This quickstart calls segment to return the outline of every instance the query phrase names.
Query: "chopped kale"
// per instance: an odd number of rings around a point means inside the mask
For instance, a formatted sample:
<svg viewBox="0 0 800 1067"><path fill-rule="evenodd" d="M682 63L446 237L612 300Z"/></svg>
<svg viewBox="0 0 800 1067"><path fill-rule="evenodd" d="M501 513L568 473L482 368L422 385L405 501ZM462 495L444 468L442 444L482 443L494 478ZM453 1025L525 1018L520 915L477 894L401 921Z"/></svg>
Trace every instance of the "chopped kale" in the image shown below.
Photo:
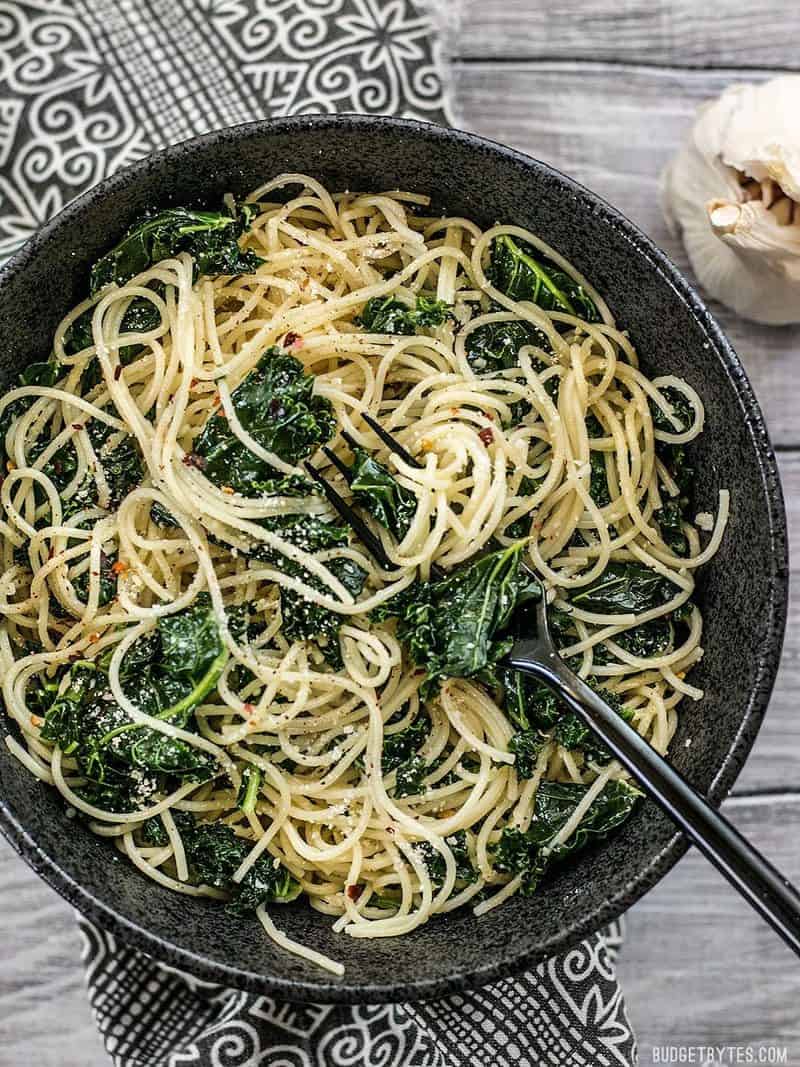
<svg viewBox="0 0 800 1067"><path fill-rule="evenodd" d="M127 806L108 810L133 811L155 790L171 779L204 781L215 772L215 761L202 749L149 727L137 725L112 698L103 664L80 660L69 669L67 686L47 709L41 736L75 757L89 784L82 794L100 807L119 802ZM122 661L120 675L125 695L139 710L185 729L191 728L192 711L215 686L228 655L207 594L201 594L187 610L159 618L157 629L136 641Z"/></svg>
<svg viewBox="0 0 800 1067"><path fill-rule="evenodd" d="M282 631L289 640L311 640L318 644L330 665L337 669L343 665L338 632L343 623L343 617L335 611L307 600L298 593L286 588L281 588ZM344 556L329 561L326 566L354 597L361 593L367 576L366 572L354 561ZM319 579L288 559L282 566L285 572L299 578L307 584L322 591L327 589Z"/></svg>
<svg viewBox="0 0 800 1067"><path fill-rule="evenodd" d="M428 765L422 756L417 754L400 764L397 769L396 782L394 793L395 797L402 797L419 794L423 780L429 769Z"/></svg>
<svg viewBox="0 0 800 1067"><path fill-rule="evenodd" d="M282 539L306 552L313 553L345 545L348 540L348 527L305 514L290 514L265 518L259 524ZM284 557L277 551L264 544L256 543L248 553L254 558L272 562L284 561Z"/></svg>
<svg viewBox="0 0 800 1067"><path fill-rule="evenodd" d="M403 730L384 734L382 757L382 769L385 774L400 767L405 762L417 754L419 750L431 732L431 721L426 712L421 711L415 718L410 725Z"/></svg>
<svg viewBox="0 0 800 1067"><path fill-rule="evenodd" d="M676 556L686 556L688 545L686 537L683 531L684 509L688 504L687 500L670 498L665 500L662 506L653 513L653 517L658 524L663 541Z"/></svg>
<svg viewBox="0 0 800 1067"><path fill-rule="evenodd" d="M446 303L420 293L417 297L415 306L411 307L392 297L373 297L368 301L355 321L368 332L404 335L413 335L421 328L441 326L451 314L451 309Z"/></svg>
<svg viewBox="0 0 800 1067"><path fill-rule="evenodd" d="M456 864L456 888L461 889L475 882L478 877L478 873L474 867L470 855L465 831L461 830L445 838L445 843L451 851ZM437 888L444 883L446 872L446 865L443 855L427 841L421 841L414 846L415 850L425 864L434 887Z"/></svg>
<svg viewBox="0 0 800 1067"><path fill-rule="evenodd" d="M18 378L18 387L29 386L44 386L51 387L55 385L61 375L61 368L55 360L29 364L21 373ZM2 452L2 461L8 460L8 454L5 447L6 436L13 422L22 416L33 404L37 398L32 396L17 399L6 406L0 413L0 448Z"/></svg>
<svg viewBox="0 0 800 1067"><path fill-rule="evenodd" d="M604 453L593 449L590 454L590 495L598 507L603 507L610 503L611 498L608 483Z"/></svg>
<svg viewBox="0 0 800 1067"><path fill-rule="evenodd" d="M527 345L534 345L548 352L552 350L547 336L542 332L523 320L487 322L470 333L467 337L465 344L468 363L475 373L496 372L518 366L520 350Z"/></svg>
<svg viewBox="0 0 800 1067"><path fill-rule="evenodd" d="M99 576L99 591L98 606L105 606L116 596L117 588L117 578L113 568L116 561L116 556L101 552ZM74 578L73 585L76 596L84 603L88 602L90 579L90 572L87 568Z"/></svg>
<svg viewBox="0 0 800 1067"><path fill-rule="evenodd" d="M90 287L93 294L109 283L122 285L152 265L182 252L188 252L193 259L196 275L233 275L253 273L264 261L252 251L242 251L237 241L252 221L256 209L251 205L241 205L234 213L193 210L181 207L169 208L154 214L144 216L131 225L122 239L113 249L94 264L90 277Z"/></svg>
<svg viewBox="0 0 800 1067"><path fill-rule="evenodd" d="M137 295L130 303L123 316L119 330L120 334L149 332L157 328L161 321L161 314L153 302L145 297ZM92 326L94 307L90 307L74 320L64 335L64 351L67 356L72 356L94 345ZM87 364L81 375L81 392L89 392L102 381L102 372L99 361L95 356ZM144 346L137 344L120 346L119 353L120 363L124 366L128 365L142 353Z"/></svg>
<svg viewBox="0 0 800 1067"><path fill-rule="evenodd" d="M494 863L497 870L522 876L521 891L526 896L534 893L549 862L559 861L595 840L602 839L628 818L641 794L637 789L621 781L610 781L591 804L573 833L563 842L553 847L553 841L572 815L589 787L571 783L542 782L537 790L532 821L527 831L506 827L495 850Z"/></svg>
<svg viewBox="0 0 800 1067"><path fill-rule="evenodd" d="M689 506L696 471L689 461L684 444L677 444L656 440L656 454L670 473L680 492L679 503L684 516ZM667 401L680 427L675 427L670 420L651 399L649 404L655 430L673 434L687 431L694 421L695 414L691 404L683 392L672 387L665 387L659 391ZM657 515L655 520L660 521Z"/></svg>
<svg viewBox="0 0 800 1067"><path fill-rule="evenodd" d="M502 636L518 603L538 593L519 566L523 544L518 543L465 563L442 580L415 584L372 614L375 619L398 617L397 635L405 642L415 663L426 668L427 678L423 688L426 694L432 692L440 680L447 677L491 677L495 665L508 651L512 639Z"/></svg>
<svg viewBox="0 0 800 1067"><path fill-rule="evenodd" d="M286 462L296 465L331 438L336 428L336 418L329 400L313 394L314 377L305 373L300 362L277 346L272 346L261 358L258 364L231 394L234 410L244 430L263 448L274 453ZM296 495L298 487L296 475L286 477L246 447L232 431L221 409L209 418L194 445L194 454L200 458L203 471L211 481L250 496L282 494L288 489ZM309 484L302 480L304 494Z"/></svg>
<svg viewBox="0 0 800 1067"><path fill-rule="evenodd" d="M655 571L641 564L632 562L618 562L612 560L598 578L588 586L580 589L572 596L571 603L585 611L603 614L638 614L665 604L677 594L677 587L670 581Z"/></svg>
<svg viewBox="0 0 800 1067"><path fill-rule="evenodd" d="M669 649L673 639L673 629L669 617L659 617L648 622L622 632L614 638L617 644L633 655L644 658L650 658L664 654Z"/></svg>
<svg viewBox="0 0 800 1067"><path fill-rule="evenodd" d="M532 769L541 747L536 745L537 737L543 742L551 739L568 749L582 751L587 759L602 763L607 763L611 756L589 728L549 689L532 678L510 668L502 666L497 673L503 688L502 705L509 718L520 731L513 738L508 748L518 755L517 770L521 777L531 777L526 768ZM633 712L623 706L618 696L591 677L586 682L627 721L631 719Z"/></svg>
<svg viewBox="0 0 800 1067"><path fill-rule="evenodd" d="M549 739L536 730L523 730L514 734L511 738L508 745L509 751L515 755L515 769L518 777L528 779L533 777L538 759L544 747Z"/></svg>
<svg viewBox="0 0 800 1067"><path fill-rule="evenodd" d="M144 473L142 458L137 442L132 435L126 435L115 448L108 452L101 453L100 458L109 489L109 510L117 510L128 494L141 483Z"/></svg>
<svg viewBox="0 0 800 1067"><path fill-rule="evenodd" d="M252 912L263 903L283 903L295 899L300 893L299 885L287 870L266 853L252 865L239 883L232 882L234 875L253 847L253 843L237 836L230 826L217 822L196 822L192 816L184 813L176 813L176 822L183 844L192 880L197 884L203 884L229 892L232 896L226 910L231 914L240 915Z"/></svg>
<svg viewBox="0 0 800 1067"><path fill-rule="evenodd" d="M417 499L414 493L397 482L387 468L376 460L365 450L357 447L354 451L355 461L351 469L350 484L354 500L361 505L399 540L403 539L410 527L417 510Z"/></svg>
<svg viewBox="0 0 800 1067"><path fill-rule="evenodd" d="M507 235L500 235L492 243L489 277L494 286L513 300L527 300L537 304L545 310L567 312L590 322L600 322L600 316L596 306L582 286L523 242Z"/></svg>

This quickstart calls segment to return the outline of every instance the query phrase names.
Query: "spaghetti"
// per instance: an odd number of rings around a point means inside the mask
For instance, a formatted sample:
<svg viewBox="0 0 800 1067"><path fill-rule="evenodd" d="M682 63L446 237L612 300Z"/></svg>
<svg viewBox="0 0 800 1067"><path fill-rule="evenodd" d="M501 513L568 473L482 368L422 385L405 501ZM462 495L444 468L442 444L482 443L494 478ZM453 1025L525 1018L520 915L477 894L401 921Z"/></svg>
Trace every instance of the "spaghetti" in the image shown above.
<svg viewBox="0 0 800 1067"><path fill-rule="evenodd" d="M341 974L341 966L289 940L275 928L267 904L300 894L354 938L400 935L457 906L485 912L520 889L533 892L540 869L585 831L609 829L600 808L626 777L546 694L529 685L512 700L509 672L431 680L391 607L430 579L433 564L452 575L487 553L519 546L546 588L562 654L607 695L662 754L667 751L682 697L702 697L685 676L702 655L702 617L691 601L696 569L714 555L724 531L729 497L724 491L707 537L687 514L685 445L703 430L703 405L689 385L671 376L649 379L599 294L558 253L526 230L508 224L484 230L465 218L426 216L428 198L410 193L332 195L311 177L285 174L255 190L248 201L239 272L206 273L191 249L160 257L116 285L113 277L66 316L55 334L51 372L0 399L8 467L2 486L1 651L5 708L18 729L6 741L16 756L148 876L175 892L226 898L280 870L252 909L277 943ZM351 443L378 462L379 481L395 503L394 526L360 493L395 570L383 571L358 542L334 531L335 515L303 479L301 443L322 426L306 452L344 494L352 491L317 446L326 440L344 463L352 463ZM388 454L361 417L375 416L420 462L414 467ZM276 429L285 413L278 379L304 395L283 439ZM248 395L276 387L263 421L251 417ZM111 708L116 726L88 734L87 719ZM227 875L207 859L213 843L226 846ZM158 773L149 773L145 750L159 753ZM324 635L311 634L309 619L327 621Z"/></svg>

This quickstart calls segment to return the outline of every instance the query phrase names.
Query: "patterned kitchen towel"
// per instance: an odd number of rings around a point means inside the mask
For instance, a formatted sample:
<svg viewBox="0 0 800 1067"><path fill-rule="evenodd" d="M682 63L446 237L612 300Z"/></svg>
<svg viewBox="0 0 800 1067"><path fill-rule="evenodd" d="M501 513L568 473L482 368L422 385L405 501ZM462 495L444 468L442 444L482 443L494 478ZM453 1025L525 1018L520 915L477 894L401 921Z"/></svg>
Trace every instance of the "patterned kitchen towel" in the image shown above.
<svg viewBox="0 0 800 1067"><path fill-rule="evenodd" d="M444 123L453 120L442 56L457 21L458 0L15 0L0 3L0 262L70 199L120 167L161 146L220 127L260 117L347 111L420 117ZM635 1064L637 1051L613 968L621 931L617 925L529 973L479 990L417 1005L338 1007L288 1004L211 985L166 968L81 919L90 1001L115 1067L505 1067L508 1063L600 1067Z"/></svg>
<svg viewBox="0 0 800 1067"><path fill-rule="evenodd" d="M627 1067L638 1062L635 1043L615 973L616 955L623 936L618 922L567 952L518 977L505 979L477 990L414 1004L340 1006L291 1004L207 983L157 963L80 918L90 999L95 1018L115 1067L513 1067Z"/></svg>

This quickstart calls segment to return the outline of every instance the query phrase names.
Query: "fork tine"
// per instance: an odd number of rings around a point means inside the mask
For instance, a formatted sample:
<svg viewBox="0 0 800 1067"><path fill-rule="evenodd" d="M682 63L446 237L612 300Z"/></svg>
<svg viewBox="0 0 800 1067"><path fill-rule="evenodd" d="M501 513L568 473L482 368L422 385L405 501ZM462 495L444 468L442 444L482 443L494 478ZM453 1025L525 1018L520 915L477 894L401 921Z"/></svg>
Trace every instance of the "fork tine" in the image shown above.
<svg viewBox="0 0 800 1067"><path fill-rule="evenodd" d="M367 424L379 438L391 451L405 462L414 468L421 469L422 465L381 426L376 420L366 413L362 413L362 417Z"/></svg>
<svg viewBox="0 0 800 1067"><path fill-rule="evenodd" d="M386 570L395 570L395 566L388 557L380 541L373 533L366 524L312 463L306 461L304 465L307 472L323 491L327 499L340 516L352 529L364 544L381 567Z"/></svg>
<svg viewBox="0 0 800 1067"><path fill-rule="evenodd" d="M350 468L327 446L323 446L322 451L344 477L348 483L350 482L352 475Z"/></svg>
<svg viewBox="0 0 800 1067"><path fill-rule="evenodd" d="M360 447L353 437L346 430L342 429L341 431L341 435L351 450L354 451Z"/></svg>

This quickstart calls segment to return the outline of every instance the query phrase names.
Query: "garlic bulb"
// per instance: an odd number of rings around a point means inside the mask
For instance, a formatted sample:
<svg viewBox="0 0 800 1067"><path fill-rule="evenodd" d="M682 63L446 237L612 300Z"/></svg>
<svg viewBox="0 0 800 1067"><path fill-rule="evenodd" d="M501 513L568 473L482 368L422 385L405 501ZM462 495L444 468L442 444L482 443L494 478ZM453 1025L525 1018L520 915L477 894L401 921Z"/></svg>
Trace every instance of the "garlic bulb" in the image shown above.
<svg viewBox="0 0 800 1067"><path fill-rule="evenodd" d="M800 321L800 75L785 75L759 85L747 84L733 86L699 109L690 136L662 174L662 208L672 231L681 234L696 276L708 293L746 318L773 325Z"/></svg>

